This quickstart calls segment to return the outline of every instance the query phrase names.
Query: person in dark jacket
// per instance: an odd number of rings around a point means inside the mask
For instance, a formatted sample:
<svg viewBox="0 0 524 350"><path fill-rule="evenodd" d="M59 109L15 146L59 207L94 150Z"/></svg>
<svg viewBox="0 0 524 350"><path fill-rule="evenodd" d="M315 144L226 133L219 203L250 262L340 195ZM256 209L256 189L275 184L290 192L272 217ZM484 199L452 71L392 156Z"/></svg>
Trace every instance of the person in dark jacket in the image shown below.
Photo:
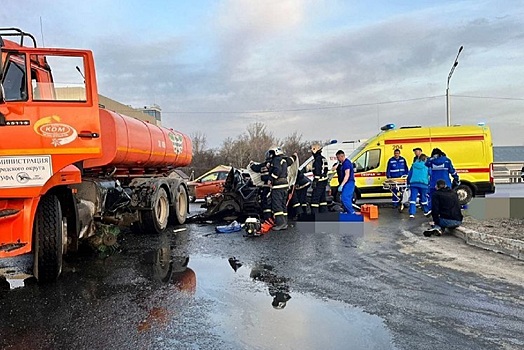
<svg viewBox="0 0 524 350"><path fill-rule="evenodd" d="M418 159L419 161L420 156L421 156L423 151L422 150L420 147L417 147L413 149L414 154L414 158L412 163L415 163Z"/></svg>
<svg viewBox="0 0 524 350"><path fill-rule="evenodd" d="M389 159L387 164L386 177L389 179L400 178L408 174L409 170L405 158L400 155L400 149L394 149L394 156ZM402 197L402 191L392 192L392 199L393 207L396 208L398 207L401 201Z"/></svg>
<svg viewBox="0 0 524 350"><path fill-rule="evenodd" d="M452 229L461 225L463 218L459 201L458 196L451 188L447 186L446 181L441 179L437 181L436 190L433 194L431 199L433 204L431 214L434 222L433 231L436 235L441 235L443 229L448 228Z"/></svg>
<svg viewBox="0 0 524 350"><path fill-rule="evenodd" d="M288 161L284 155L280 147L272 147L269 151L271 158L270 167L269 167L271 194L271 204L274 217L275 225L271 230L278 231L287 229L287 196L289 187L287 178L288 174L287 168L288 166Z"/></svg>
<svg viewBox="0 0 524 350"><path fill-rule="evenodd" d="M269 185L269 167L271 160L268 150L265 155L265 161L260 163L254 163L250 164L250 168L261 175L261 180L264 184L260 191L260 198L262 213L262 217L264 221L272 218L271 199L270 195L271 193Z"/></svg>
<svg viewBox="0 0 524 350"><path fill-rule="evenodd" d="M314 177L312 185L311 203L310 205L312 214L318 213L322 213L327 212L327 207L326 188L328 181L328 164L326 158L321 154L322 150L321 146L319 144L315 144L310 148L314 158L313 164L313 168L312 172Z"/></svg>
<svg viewBox="0 0 524 350"><path fill-rule="evenodd" d="M410 189L410 203L409 210L410 218L414 218L416 210L416 203L417 197L420 193L420 204L426 217L431 212L428 208L428 196L427 196L429 188L429 168L425 166L426 155L421 154L413 163L408 175L407 182Z"/></svg>
<svg viewBox="0 0 524 350"><path fill-rule="evenodd" d="M311 185L311 181L304 175L304 170L299 170L297 175L292 196L289 204L293 210L293 218L297 219L307 214L307 191L310 185Z"/></svg>

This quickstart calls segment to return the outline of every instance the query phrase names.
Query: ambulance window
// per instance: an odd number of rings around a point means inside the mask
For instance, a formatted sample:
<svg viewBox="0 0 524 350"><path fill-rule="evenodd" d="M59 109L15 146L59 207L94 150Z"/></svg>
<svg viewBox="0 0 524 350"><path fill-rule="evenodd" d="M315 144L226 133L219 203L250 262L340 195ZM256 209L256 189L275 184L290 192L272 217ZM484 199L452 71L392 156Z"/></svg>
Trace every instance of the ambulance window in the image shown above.
<svg viewBox="0 0 524 350"><path fill-rule="evenodd" d="M370 150L364 153L355 161L356 167L356 172L363 172L372 170L377 168L380 164L380 152L379 148L374 150Z"/></svg>
<svg viewBox="0 0 524 350"><path fill-rule="evenodd" d="M378 149L374 149L376 150L372 150L368 151L369 155L368 159L367 170L372 170L378 168L378 167L380 164L380 157L381 151Z"/></svg>

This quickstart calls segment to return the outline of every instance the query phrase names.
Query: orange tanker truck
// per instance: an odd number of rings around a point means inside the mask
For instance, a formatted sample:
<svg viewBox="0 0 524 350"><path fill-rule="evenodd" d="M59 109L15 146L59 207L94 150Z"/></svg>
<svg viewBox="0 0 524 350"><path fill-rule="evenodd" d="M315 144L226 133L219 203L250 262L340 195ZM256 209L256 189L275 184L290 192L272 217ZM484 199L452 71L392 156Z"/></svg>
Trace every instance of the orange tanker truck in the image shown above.
<svg viewBox="0 0 524 350"><path fill-rule="evenodd" d="M16 28L0 28L0 258L11 257L32 252L34 256L33 273L40 283L55 280L61 272L63 255L76 251L80 240L88 239L109 246L115 243L117 228L127 226L136 231L161 233L170 221L181 224L185 222L188 211L188 195L186 183L172 172L174 168L189 165L192 157L192 146L189 137L177 131L164 128L107 110L99 106L94 60L91 51L74 49L38 48L33 36Z"/></svg>

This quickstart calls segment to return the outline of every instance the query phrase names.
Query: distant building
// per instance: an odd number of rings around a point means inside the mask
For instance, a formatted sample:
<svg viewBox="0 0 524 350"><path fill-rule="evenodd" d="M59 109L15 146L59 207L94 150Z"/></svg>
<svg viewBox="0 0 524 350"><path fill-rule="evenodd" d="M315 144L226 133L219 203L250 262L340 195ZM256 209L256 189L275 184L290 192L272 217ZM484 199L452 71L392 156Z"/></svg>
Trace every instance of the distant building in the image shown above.
<svg viewBox="0 0 524 350"><path fill-rule="evenodd" d="M129 106L99 94L99 104L108 110L156 125L161 125L161 108L157 105L153 105L150 107L145 107L142 109ZM60 88L55 88L57 99L74 100L80 101L85 100L85 89L77 87L64 87Z"/></svg>
<svg viewBox="0 0 524 350"><path fill-rule="evenodd" d="M115 112L121 114L141 120L157 125L161 126L161 113L160 107L156 106L146 109L147 107L143 109L138 108L134 108L111 99L102 95L99 95L99 102L104 108ZM158 117L155 113L151 113L151 111L158 112Z"/></svg>
<svg viewBox="0 0 524 350"><path fill-rule="evenodd" d="M145 106L142 111L142 112L151 116L154 117L157 123L157 125L161 125L161 109L158 105L154 104L150 106L149 107Z"/></svg>

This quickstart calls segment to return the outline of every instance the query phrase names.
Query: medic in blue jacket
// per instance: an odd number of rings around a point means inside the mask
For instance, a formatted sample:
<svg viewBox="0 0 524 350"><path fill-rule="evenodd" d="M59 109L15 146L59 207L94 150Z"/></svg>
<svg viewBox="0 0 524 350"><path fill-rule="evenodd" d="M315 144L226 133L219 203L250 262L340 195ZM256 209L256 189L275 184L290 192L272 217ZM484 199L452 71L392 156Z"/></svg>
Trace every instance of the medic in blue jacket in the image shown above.
<svg viewBox="0 0 524 350"><path fill-rule="evenodd" d="M443 179L446 183L447 187L452 188L452 183L450 179L450 175L453 179L453 187L460 183L458 174L454 168L451 160L447 157L445 153L438 148L433 148L430 159L427 159L425 164L431 171L430 186L430 190L435 189L436 183L439 179Z"/></svg>
<svg viewBox="0 0 524 350"><path fill-rule="evenodd" d="M453 166L452 161L447 157L445 153L438 148L433 148L430 159L427 159L425 164L430 170L430 181L429 194L430 198L436 190L435 186L438 180L441 179L445 181L447 187L451 188L459 185L460 183L459 177L456 171ZM453 179L453 187L450 179L450 175Z"/></svg>
<svg viewBox="0 0 524 350"><path fill-rule="evenodd" d="M409 171L406 160L400 154L400 150L395 148L394 152L394 156L389 159L387 165L386 178L399 178L408 174Z"/></svg>

